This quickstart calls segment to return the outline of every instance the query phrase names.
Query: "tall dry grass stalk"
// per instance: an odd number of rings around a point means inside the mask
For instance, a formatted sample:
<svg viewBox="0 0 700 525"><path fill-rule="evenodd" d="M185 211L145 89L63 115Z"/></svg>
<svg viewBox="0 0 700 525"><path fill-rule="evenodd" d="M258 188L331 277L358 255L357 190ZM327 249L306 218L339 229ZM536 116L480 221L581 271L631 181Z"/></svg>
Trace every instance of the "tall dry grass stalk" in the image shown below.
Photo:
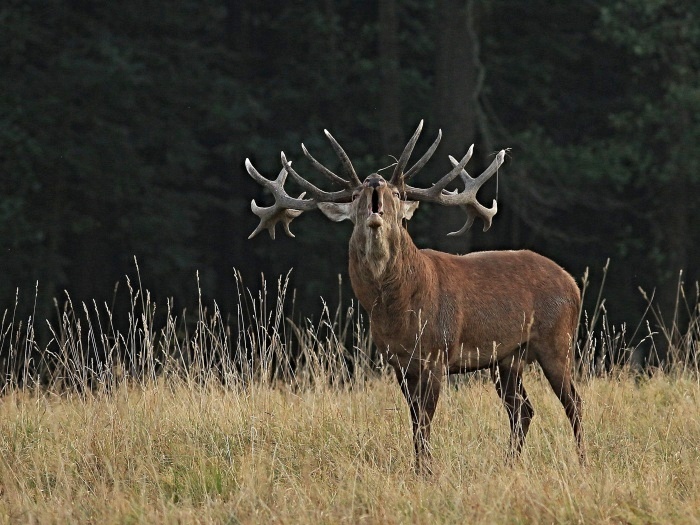
<svg viewBox="0 0 700 525"><path fill-rule="evenodd" d="M584 318L579 352L594 358L582 366L578 384L585 403L584 419L590 464L579 467L571 431L561 406L537 368L529 370L525 379L536 413L522 459L506 465L509 432L506 415L491 383L477 374L446 388L437 410L432 439L435 475L429 478L414 475L408 409L393 378L373 360L363 319L357 310L323 310L320 320L294 323L285 318L288 279L280 278L269 302L266 287L257 295L240 286L238 315L227 323L215 305L208 310L202 302L193 321L176 317L169 304L161 321L149 294L138 285L132 286L128 330L120 332L109 308L67 303L47 345L39 348L32 323L18 323L9 312L3 319L0 342L6 372L0 408L0 523L521 523L700 523L700 373L688 365L668 368L643 381L632 381L630 372L609 356L616 347L631 355L623 334L606 325L604 312ZM698 351L697 315L687 340L687 352Z"/></svg>

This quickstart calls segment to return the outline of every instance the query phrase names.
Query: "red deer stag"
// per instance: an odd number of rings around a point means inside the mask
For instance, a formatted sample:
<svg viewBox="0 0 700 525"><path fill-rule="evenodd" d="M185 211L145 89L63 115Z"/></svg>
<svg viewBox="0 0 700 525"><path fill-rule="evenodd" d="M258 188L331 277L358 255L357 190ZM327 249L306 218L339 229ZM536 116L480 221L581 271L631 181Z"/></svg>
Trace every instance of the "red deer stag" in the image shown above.
<svg viewBox="0 0 700 525"><path fill-rule="evenodd" d="M252 200L251 209L261 219L251 238L266 228L274 240L275 224L281 222L290 237L289 223L303 212L317 208L333 221L351 220L355 225L349 242L349 272L354 293L369 316L372 336L380 354L392 365L410 409L417 470L430 471L429 435L444 375L489 368L498 393L508 413L511 430L510 455L518 456L535 413L521 380L524 364L537 361L565 410L572 427L582 462L585 458L581 417L581 400L574 387L571 376L573 338L576 331L581 292L570 275L551 260L527 250L478 252L460 256L416 247L404 225L422 201L463 208L468 220L456 234L464 233L478 216L484 223L484 231L488 229L497 210L495 199L490 209L477 202L476 192L501 166L506 152L500 151L490 166L479 177L471 178L464 169L471 156L474 145L459 162L450 157L454 168L429 189L419 189L406 184L431 158L441 138L441 133L420 160L406 172L407 165L422 128L422 120L397 162L389 182L375 172L360 181L347 154L327 130L325 133L341 162L343 177L337 175L313 158L302 144L303 152L314 167L342 189L332 192L323 191L300 176L281 153L282 169L275 181L262 177L247 158L245 164L251 177L274 193L275 205L261 208ZM291 198L283 188L288 173L306 191L298 198ZM466 189L447 191L445 187L459 175Z"/></svg>

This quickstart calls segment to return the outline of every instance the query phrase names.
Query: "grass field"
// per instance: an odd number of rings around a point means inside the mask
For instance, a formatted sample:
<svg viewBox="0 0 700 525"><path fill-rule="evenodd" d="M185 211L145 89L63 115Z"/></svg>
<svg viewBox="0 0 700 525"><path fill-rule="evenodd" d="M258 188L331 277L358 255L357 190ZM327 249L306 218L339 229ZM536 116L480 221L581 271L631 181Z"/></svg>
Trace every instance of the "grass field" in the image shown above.
<svg viewBox="0 0 700 525"><path fill-rule="evenodd" d="M509 435L506 415L490 381L476 375L444 389L433 426L434 476L414 475L408 410L393 377L369 367L362 345L366 344L357 315L348 317L362 344L349 353L341 345L343 327L328 315L313 326L295 327L284 321L279 308L252 299L247 308L256 314L236 331L227 331L217 312L200 311L196 327L189 333L172 317L156 334L152 328L151 305L135 292L140 311L126 334L115 332L84 307L82 321L73 309L54 330L55 340L41 350L54 371L49 382L40 385L30 371L14 368L18 377L6 384L0 403L0 523L672 523L700 523L700 376L695 368L681 367L638 381L622 367L604 375L580 377L577 384L583 398L588 464L580 467L565 413L537 367L528 370L525 379L536 413L522 458L513 464L505 464ZM273 362L280 366L291 334L303 356L291 377L272 375ZM18 354L32 344L32 337L10 337L21 327L5 320L0 347ZM224 349L245 350L248 366L240 366L241 355L227 362ZM136 374L114 356L127 356L139 364ZM99 349L105 361L97 363L80 356ZM698 337L686 340L698 352ZM350 378L348 359L355 364L354 378Z"/></svg>
<svg viewBox="0 0 700 525"><path fill-rule="evenodd" d="M430 480L413 474L407 409L393 380L379 378L353 389L322 387L297 392L285 387L257 386L235 389L162 380L137 388L124 385L109 394L59 395L14 392L6 395L0 407L0 515L4 523L344 523L700 523L700 383L688 377L656 377L637 387L631 380L594 379L580 385L584 399L589 465L579 467L569 425L557 400L536 370L526 377L537 413L522 460L509 467L504 462L508 438L506 416L491 384L477 380L446 391L437 412L433 439L436 473Z"/></svg>

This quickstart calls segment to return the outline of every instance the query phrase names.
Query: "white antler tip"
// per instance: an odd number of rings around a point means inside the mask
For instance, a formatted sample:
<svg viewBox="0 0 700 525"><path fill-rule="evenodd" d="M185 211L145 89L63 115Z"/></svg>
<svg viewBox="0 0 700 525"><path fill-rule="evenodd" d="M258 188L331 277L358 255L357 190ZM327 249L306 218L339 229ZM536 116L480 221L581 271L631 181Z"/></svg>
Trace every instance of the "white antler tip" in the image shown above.
<svg viewBox="0 0 700 525"><path fill-rule="evenodd" d="M286 173L286 169L287 167L291 167L293 161L289 161L286 157L285 153L281 152L280 156L282 164L285 169L282 170Z"/></svg>

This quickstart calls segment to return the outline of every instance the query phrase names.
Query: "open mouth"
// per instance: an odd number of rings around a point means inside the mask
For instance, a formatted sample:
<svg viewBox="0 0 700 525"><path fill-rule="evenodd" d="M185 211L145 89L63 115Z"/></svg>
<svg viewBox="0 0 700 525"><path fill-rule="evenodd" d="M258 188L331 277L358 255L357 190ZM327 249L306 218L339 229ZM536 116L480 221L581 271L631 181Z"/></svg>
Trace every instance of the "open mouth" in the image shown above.
<svg viewBox="0 0 700 525"><path fill-rule="evenodd" d="M377 213L381 215L383 214L382 207L382 203L378 191L374 190L372 194L371 201L370 213Z"/></svg>
<svg viewBox="0 0 700 525"><path fill-rule="evenodd" d="M368 216L367 223L369 227L376 228L380 226L382 222L383 209L382 202L379 192L375 189L372 193L370 201L368 208Z"/></svg>

